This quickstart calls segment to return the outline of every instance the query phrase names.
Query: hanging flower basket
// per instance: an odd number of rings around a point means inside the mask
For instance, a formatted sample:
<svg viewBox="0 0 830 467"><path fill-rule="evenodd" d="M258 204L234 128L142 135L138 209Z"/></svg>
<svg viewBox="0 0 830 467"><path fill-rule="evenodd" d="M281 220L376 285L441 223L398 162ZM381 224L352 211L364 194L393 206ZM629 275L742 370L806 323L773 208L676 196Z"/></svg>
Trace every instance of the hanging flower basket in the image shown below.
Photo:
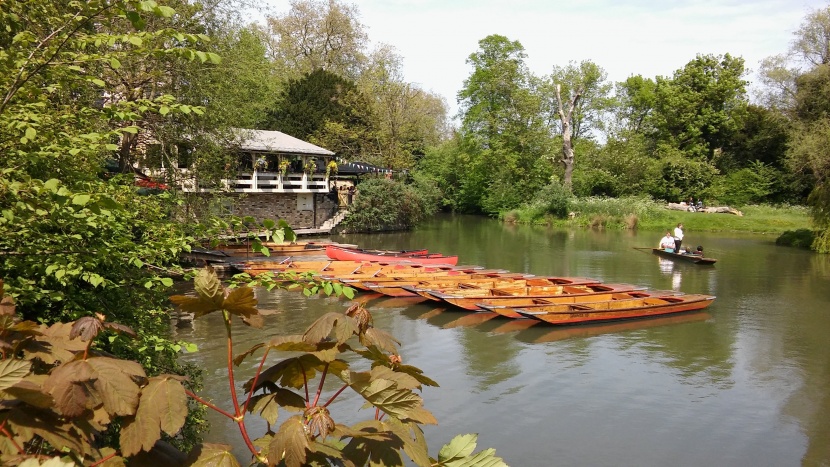
<svg viewBox="0 0 830 467"><path fill-rule="evenodd" d="M292 162L286 159L284 159L279 162L279 166L278 166L280 174L284 177L286 176L289 168Z"/></svg>
<svg viewBox="0 0 830 467"><path fill-rule="evenodd" d="M317 165L315 160L310 160L310 161L306 163L304 167L304 171L308 174L311 175L315 173L317 169Z"/></svg>
<svg viewBox="0 0 830 467"><path fill-rule="evenodd" d="M326 177L328 177L331 175L336 175L338 172L338 167L337 163L333 160L328 163L328 164L326 168Z"/></svg>

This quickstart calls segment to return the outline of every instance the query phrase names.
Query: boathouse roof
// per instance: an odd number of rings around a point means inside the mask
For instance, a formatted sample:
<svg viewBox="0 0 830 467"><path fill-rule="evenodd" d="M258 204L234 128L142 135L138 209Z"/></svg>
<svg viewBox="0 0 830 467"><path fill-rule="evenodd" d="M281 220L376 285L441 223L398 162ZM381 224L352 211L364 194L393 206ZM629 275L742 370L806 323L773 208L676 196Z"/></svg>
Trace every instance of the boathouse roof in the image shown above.
<svg viewBox="0 0 830 467"><path fill-rule="evenodd" d="M310 155L333 156L335 153L326 149L278 131L239 129L237 131L241 139L239 148L244 151L258 152L281 153L303 154Z"/></svg>

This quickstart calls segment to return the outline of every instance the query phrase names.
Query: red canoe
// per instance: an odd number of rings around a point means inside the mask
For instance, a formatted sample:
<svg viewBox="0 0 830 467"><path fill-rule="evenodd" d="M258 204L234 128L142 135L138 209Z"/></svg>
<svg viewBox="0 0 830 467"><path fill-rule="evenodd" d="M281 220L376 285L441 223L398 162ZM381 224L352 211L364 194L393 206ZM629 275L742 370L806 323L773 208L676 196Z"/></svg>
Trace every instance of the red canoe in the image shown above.
<svg viewBox="0 0 830 467"><path fill-rule="evenodd" d="M445 256L441 254L431 254L424 250L395 251L379 250L368 250L338 247L327 244L326 253L329 258L344 261L404 261L422 264L441 264L456 265L458 260L458 256Z"/></svg>

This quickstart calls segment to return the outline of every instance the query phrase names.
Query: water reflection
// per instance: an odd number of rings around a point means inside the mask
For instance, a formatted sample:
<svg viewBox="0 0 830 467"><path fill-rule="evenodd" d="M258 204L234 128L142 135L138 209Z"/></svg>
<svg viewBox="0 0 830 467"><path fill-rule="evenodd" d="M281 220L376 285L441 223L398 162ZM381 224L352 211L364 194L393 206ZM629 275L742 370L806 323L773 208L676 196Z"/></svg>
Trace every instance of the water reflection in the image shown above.
<svg viewBox="0 0 830 467"><path fill-rule="evenodd" d="M529 320L510 320L451 310L418 300L359 295L373 314L375 325L399 338L404 362L417 366L442 386L424 390L425 406L436 415L441 425L425 430L430 446L438 446L458 433L479 432L479 446L493 447L512 465L549 465L552 458L564 465L733 465L830 465L830 355L826 344L830 326L830 258L774 246L771 237L695 233L695 242L706 245L707 255L720 259L714 268L673 262L636 249L653 242L634 232L563 232L536 226L508 226L485 219L450 215L414 232L336 238L370 248L412 249L418 247L459 255L461 263L546 275L568 275L718 296L712 306L703 312L624 322L557 328ZM266 331L239 330L240 342L261 342L270 334L299 333L322 313L346 309L349 300L306 298L298 293L256 293L263 306L277 313L266 318ZM200 352L187 357L207 368L206 385L225 391L221 321L210 315L179 335L200 345ZM505 430L504 420L521 420L521 430ZM354 401L344 400L344 410L353 410ZM243 364L239 373L248 375L252 366ZM216 429L223 430L226 423L219 419Z"/></svg>

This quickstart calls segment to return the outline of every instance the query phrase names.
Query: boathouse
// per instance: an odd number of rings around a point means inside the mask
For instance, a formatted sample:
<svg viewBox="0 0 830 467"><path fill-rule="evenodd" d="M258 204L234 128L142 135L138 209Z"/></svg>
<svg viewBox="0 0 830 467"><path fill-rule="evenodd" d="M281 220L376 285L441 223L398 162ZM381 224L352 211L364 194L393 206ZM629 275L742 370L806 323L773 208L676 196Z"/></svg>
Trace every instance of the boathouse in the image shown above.
<svg viewBox="0 0 830 467"><path fill-rule="evenodd" d="M295 229L316 229L327 230L342 217L336 191L330 179L336 171L336 165L332 165L335 154L328 150L278 131L235 129L237 143L233 148L237 170L234 178L202 183L184 167L177 168L182 191L210 196L220 191L223 195L223 206L227 212L240 216L252 216L258 220L269 219L283 219Z"/></svg>

